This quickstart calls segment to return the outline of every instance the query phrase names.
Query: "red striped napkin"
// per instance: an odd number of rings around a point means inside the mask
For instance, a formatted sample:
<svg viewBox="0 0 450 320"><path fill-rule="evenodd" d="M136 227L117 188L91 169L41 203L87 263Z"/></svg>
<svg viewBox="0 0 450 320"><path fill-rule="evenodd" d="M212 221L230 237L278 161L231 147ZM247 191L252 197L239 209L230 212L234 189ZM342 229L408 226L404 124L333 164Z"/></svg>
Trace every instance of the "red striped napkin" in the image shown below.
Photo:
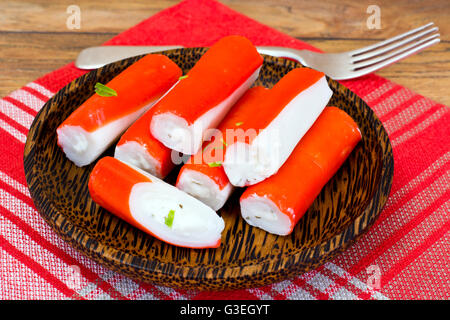
<svg viewBox="0 0 450 320"><path fill-rule="evenodd" d="M211 299L215 298L232 299L450 299L450 178L450 115L449 108L375 75L368 76L343 83L363 98L379 116L390 136L394 151L395 169L391 196L375 225L359 242L336 259L306 274L268 286L251 289L222 292L187 291L140 283L111 271L87 258L61 240L42 219L34 207L26 186L22 164L23 150L27 132L37 112L49 98L70 81L84 73L69 64L25 86L0 100L0 264L0 299ZM188 0L155 15L110 40L107 44L208 46L225 35L238 34L248 37L255 45L272 45L317 50L308 45L252 20L212 0Z"/></svg>

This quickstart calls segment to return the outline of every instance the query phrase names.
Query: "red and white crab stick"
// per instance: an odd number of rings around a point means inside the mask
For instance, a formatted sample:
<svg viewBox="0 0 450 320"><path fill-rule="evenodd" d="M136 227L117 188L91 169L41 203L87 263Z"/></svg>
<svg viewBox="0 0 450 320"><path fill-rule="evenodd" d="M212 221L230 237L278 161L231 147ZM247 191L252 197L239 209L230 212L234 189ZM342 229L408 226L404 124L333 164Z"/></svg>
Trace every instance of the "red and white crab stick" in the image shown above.
<svg viewBox="0 0 450 320"><path fill-rule="evenodd" d="M361 134L357 125L352 118L343 111L335 107L327 107L296 147L289 158L276 174L259 183L249 187L245 190L240 199L241 215L250 225L255 226L274 234L285 235L291 233L295 225L308 209L325 185L337 171L357 144L361 139Z"/></svg>
<svg viewBox="0 0 450 320"><path fill-rule="evenodd" d="M237 114L234 121L241 124L238 129L244 130L247 139L230 140L228 136L226 140L228 145L226 149L223 165L227 176L233 186L245 186L257 183L274 174L288 158L292 151L323 110L333 94L328 85L324 74L315 70L307 68L298 68L292 70L270 89L263 100L254 102L252 106L246 108L244 112Z"/></svg>
<svg viewBox="0 0 450 320"><path fill-rule="evenodd" d="M116 92L116 96L105 96L95 93L70 115L57 129L58 143L68 158L78 166L88 165L102 153L140 116L146 111L170 88L177 82L182 73L180 68L166 56L156 54L152 54L144 57L126 69L105 85Z"/></svg>
<svg viewBox="0 0 450 320"><path fill-rule="evenodd" d="M155 105L155 114L151 122L150 128L153 136L169 148L190 155L194 154L201 148L205 131L210 128L215 128L225 116L231 107L245 92L253 83L257 79L263 59L249 40L241 36L229 36L221 39L213 45L208 50L188 73L186 78L182 79L168 94Z"/></svg>
<svg viewBox="0 0 450 320"><path fill-rule="evenodd" d="M153 114L151 109L149 110L127 129L127 130L121 137L116 146L114 157L120 160L146 171L155 176L162 179L173 169L175 165L171 158L172 154L172 150L168 148L155 138L154 138L149 129L150 122Z"/></svg>
<svg viewBox="0 0 450 320"><path fill-rule="evenodd" d="M219 210L225 203L231 194L234 188L229 181L221 164L223 160L223 152L227 146L224 140L227 130L236 128L236 119L239 119L239 114L245 111L246 107L253 105L257 105L257 101L264 99L264 94L269 90L260 86L249 89L232 108L220 125L218 129L219 136L213 136L211 141L205 141L203 150L192 156L186 164L180 170L177 180L176 187L193 196L205 203L215 210Z"/></svg>
<svg viewBox="0 0 450 320"><path fill-rule="evenodd" d="M143 171L111 157L104 157L98 161L91 173L88 186L90 194L94 202L125 221L151 235L163 241L177 246L193 248L214 248L220 246L221 234L224 228L224 221L209 207L173 186Z"/></svg>

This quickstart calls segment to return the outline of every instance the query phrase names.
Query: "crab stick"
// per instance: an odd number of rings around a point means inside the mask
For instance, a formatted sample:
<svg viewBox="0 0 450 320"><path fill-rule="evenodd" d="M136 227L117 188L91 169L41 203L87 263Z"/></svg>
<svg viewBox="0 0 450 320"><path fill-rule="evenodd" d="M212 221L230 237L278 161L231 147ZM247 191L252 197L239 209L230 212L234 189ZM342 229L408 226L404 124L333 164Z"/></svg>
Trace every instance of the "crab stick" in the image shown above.
<svg viewBox="0 0 450 320"><path fill-rule="evenodd" d="M126 69L106 84L107 89L114 91L115 95L109 96L96 92L69 116L57 129L58 143L68 158L78 166L88 165L102 153L140 116L147 110L170 88L176 83L182 73L180 68L166 56L153 54L144 57Z"/></svg>
<svg viewBox="0 0 450 320"><path fill-rule="evenodd" d="M276 174L259 183L249 187L245 190L240 199L241 215L250 225L255 226L274 234L285 235L291 233L295 225L308 209L325 185L337 171L361 139L361 134L357 125L350 116L343 111L335 107L327 107L296 147L289 158Z"/></svg>
<svg viewBox="0 0 450 320"><path fill-rule="evenodd" d="M114 157L141 169L161 179L162 179L176 166L172 160L172 150L168 148L155 138L154 138L149 129L149 125L153 115L152 110L149 110L126 130L116 145Z"/></svg>
<svg viewBox="0 0 450 320"><path fill-rule="evenodd" d="M227 137L227 146L224 157L223 167L228 178L233 186L245 186L257 183L274 174L288 158L292 151L323 110L333 94L328 85L323 73L307 68L298 68L292 70L281 79L268 93L262 101L256 101L242 113L236 115L234 122L240 124L239 129L243 130L245 139L241 138L231 140Z"/></svg>
<svg viewBox="0 0 450 320"><path fill-rule="evenodd" d="M234 189L227 177L222 166L220 164L223 160L223 151L226 147L226 142L223 140L226 135L226 130L236 128L236 119L239 119L239 114L243 113L247 107L257 103L258 99L262 101L268 89L258 86L248 90L231 109L218 128L219 136L213 135L210 141L205 141L202 149L196 154L192 156L187 163L182 166L177 178L176 187L193 196L206 204L215 210L219 210L225 203Z"/></svg>
<svg viewBox="0 0 450 320"><path fill-rule="evenodd" d="M193 248L214 248L220 246L221 234L224 228L224 221L209 207L173 186L139 169L111 157L104 157L97 162L90 176L88 187L91 196L94 202L130 224L163 241L177 246Z"/></svg>
<svg viewBox="0 0 450 320"><path fill-rule="evenodd" d="M205 131L210 128L215 128L225 116L231 107L245 92L253 83L257 79L263 59L249 40L241 36L229 36L221 39L213 45L208 50L188 73L186 78L182 79L168 94L155 105L155 114L151 122L150 128L153 136L169 148L190 155L194 154L201 148Z"/></svg>

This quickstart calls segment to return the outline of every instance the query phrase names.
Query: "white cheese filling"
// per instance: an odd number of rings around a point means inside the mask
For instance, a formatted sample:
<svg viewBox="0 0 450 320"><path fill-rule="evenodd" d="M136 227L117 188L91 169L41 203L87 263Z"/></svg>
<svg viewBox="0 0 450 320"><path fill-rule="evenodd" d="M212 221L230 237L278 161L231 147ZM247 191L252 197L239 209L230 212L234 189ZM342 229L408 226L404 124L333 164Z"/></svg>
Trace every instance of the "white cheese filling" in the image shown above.
<svg viewBox="0 0 450 320"><path fill-rule="evenodd" d="M116 146L115 151L114 157L126 163L130 164L147 172L161 179L163 178L161 171L161 163L154 158L149 154L144 146L135 141L128 141L120 145Z"/></svg>
<svg viewBox="0 0 450 320"><path fill-rule="evenodd" d="M62 148L68 159L75 163L79 167L87 165L91 163L95 160L133 123L156 102L152 100L152 102L140 109L123 117L109 123L92 132L85 131L81 126L74 126L66 125L57 129L58 143Z"/></svg>
<svg viewBox="0 0 450 320"><path fill-rule="evenodd" d="M167 147L182 153L191 155L196 153L200 148L204 139L204 134L207 129L216 127L225 116L229 110L236 102L258 78L260 68L258 68L248 79L229 96L216 106L211 109L195 120L193 124L189 125L185 119L172 113L166 113L155 115L152 119L150 128L152 135Z"/></svg>
<svg viewBox="0 0 450 320"><path fill-rule="evenodd" d="M224 169L231 183L235 186L243 186L255 184L276 173L288 158L299 141L314 123L325 107L332 95L332 92L328 86L325 77L323 77L311 86L300 93L286 105L282 111L273 120L267 127L260 131L250 144L239 142L233 144L227 148L223 164Z"/></svg>
<svg viewBox="0 0 450 320"><path fill-rule="evenodd" d="M171 185L138 169L136 169L150 177L153 182L144 182L135 184L131 191L129 199L129 205L130 211L134 219L153 234L162 240L172 244L180 246L198 248L215 246L221 238L221 233L224 228L224 222L222 218L217 215L215 211L201 202ZM170 211L173 211L173 218L169 217Z"/></svg>
<svg viewBox="0 0 450 320"><path fill-rule="evenodd" d="M286 235L290 233L292 229L292 223L288 216L281 212L275 204L269 199L265 197L262 197L255 195L249 197L240 201L241 214L245 221L251 225L262 229L270 233L278 235Z"/></svg>
<svg viewBox="0 0 450 320"><path fill-rule="evenodd" d="M215 181L203 173L193 170L185 169L181 174L178 180L176 187L201 201L216 211L222 208L234 189L232 185L228 183L222 190Z"/></svg>

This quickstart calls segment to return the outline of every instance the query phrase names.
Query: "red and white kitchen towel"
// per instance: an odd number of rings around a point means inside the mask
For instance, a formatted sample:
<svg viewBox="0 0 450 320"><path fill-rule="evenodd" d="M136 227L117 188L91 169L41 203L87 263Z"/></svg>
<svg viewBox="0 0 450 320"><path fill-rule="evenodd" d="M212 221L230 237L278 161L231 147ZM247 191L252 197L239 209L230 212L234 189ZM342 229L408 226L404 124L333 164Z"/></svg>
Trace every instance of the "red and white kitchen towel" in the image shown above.
<svg viewBox="0 0 450 320"><path fill-rule="evenodd" d="M336 259L306 274L274 284L251 289L217 292L185 291L137 282L107 269L89 259L61 240L43 220L35 209L26 187L22 159L27 132L38 111L49 98L65 85L84 73L69 64L36 80L0 100L0 299L417 299L450 299L450 112L449 108L378 76L372 75L343 83L366 101L381 119L391 139L395 161L394 179L390 198L376 223L362 239ZM155 15L110 40L105 44L207 46L228 34L239 34L247 37L256 45L272 45L317 50L305 43L290 37L244 16L213 0L186 0Z"/></svg>

